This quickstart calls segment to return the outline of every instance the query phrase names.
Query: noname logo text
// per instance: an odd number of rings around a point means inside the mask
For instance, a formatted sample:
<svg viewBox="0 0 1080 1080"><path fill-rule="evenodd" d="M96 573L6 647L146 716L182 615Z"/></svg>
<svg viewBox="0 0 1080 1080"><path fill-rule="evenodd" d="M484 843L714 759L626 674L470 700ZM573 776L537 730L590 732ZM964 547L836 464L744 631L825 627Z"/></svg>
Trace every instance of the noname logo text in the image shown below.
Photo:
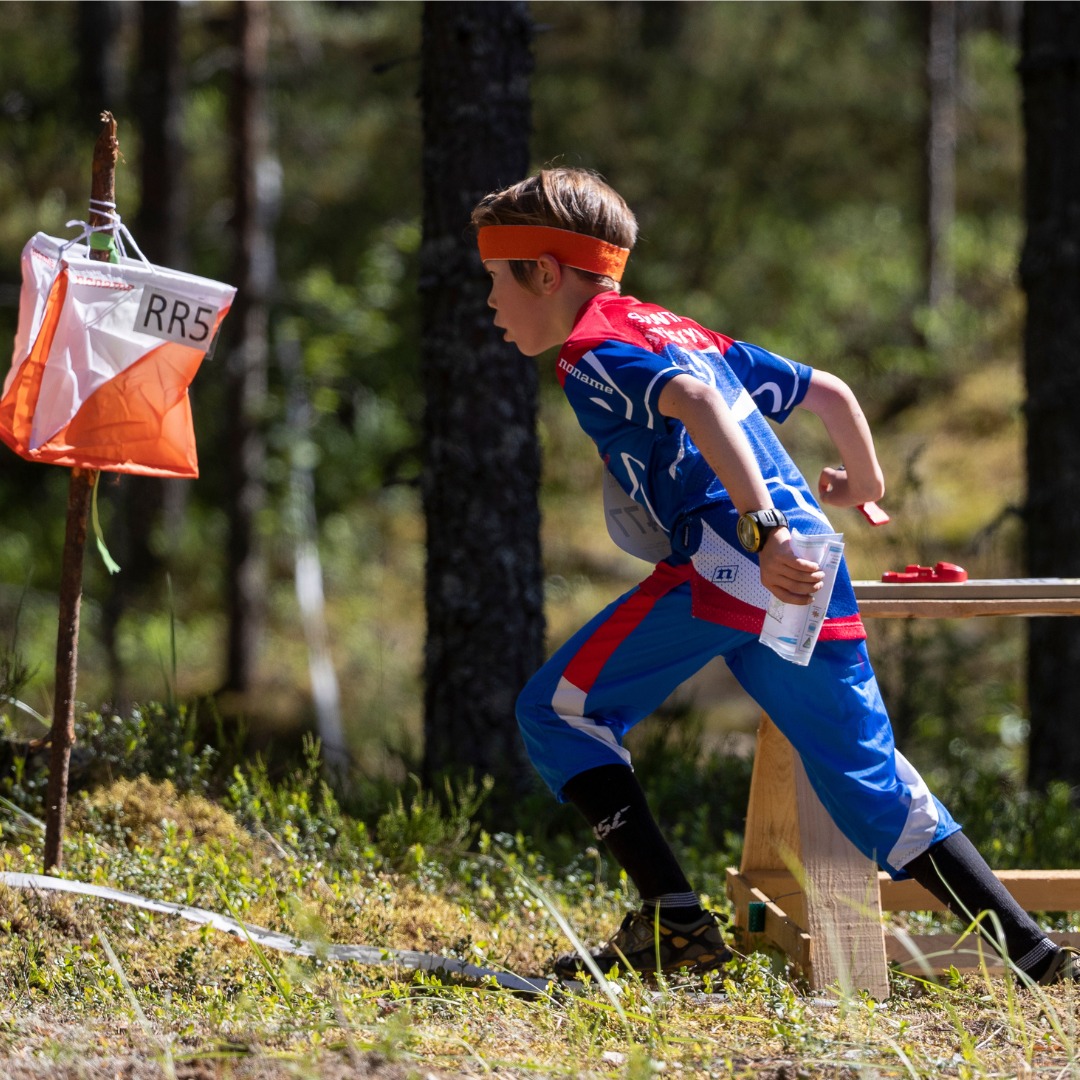
<svg viewBox="0 0 1080 1080"><path fill-rule="evenodd" d="M606 394L611 395L613 391L612 387L605 383L588 375L561 357L558 362L558 367L565 372L593 389Z"/></svg>

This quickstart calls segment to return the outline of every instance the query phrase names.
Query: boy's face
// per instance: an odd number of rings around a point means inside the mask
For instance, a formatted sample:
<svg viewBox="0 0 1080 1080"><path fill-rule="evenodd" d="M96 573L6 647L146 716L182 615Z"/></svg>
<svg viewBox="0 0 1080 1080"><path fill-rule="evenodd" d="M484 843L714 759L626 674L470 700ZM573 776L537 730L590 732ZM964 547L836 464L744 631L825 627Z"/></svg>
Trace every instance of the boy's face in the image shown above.
<svg viewBox="0 0 1080 1080"><path fill-rule="evenodd" d="M539 291L534 292L520 284L513 275L508 260L489 260L483 264L491 279L491 289L487 303L495 312L494 326L504 331L504 340L515 344L525 356L536 356L548 349L562 344L565 339L567 328L562 325L562 320L551 295L546 293L542 286Z"/></svg>

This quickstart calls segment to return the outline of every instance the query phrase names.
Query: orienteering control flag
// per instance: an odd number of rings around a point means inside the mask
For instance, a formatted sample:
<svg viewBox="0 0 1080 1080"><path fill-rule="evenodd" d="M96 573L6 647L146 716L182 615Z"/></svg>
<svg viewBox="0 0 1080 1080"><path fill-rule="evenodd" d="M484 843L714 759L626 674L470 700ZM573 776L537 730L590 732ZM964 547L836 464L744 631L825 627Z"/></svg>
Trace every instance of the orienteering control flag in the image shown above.
<svg viewBox="0 0 1080 1080"><path fill-rule="evenodd" d="M91 260L88 247L38 233L26 244L22 256L22 288L12 364L0 398L0 438L24 458L61 465L165 477L196 477L198 468L188 389L235 296L235 287L121 256L116 264Z"/></svg>

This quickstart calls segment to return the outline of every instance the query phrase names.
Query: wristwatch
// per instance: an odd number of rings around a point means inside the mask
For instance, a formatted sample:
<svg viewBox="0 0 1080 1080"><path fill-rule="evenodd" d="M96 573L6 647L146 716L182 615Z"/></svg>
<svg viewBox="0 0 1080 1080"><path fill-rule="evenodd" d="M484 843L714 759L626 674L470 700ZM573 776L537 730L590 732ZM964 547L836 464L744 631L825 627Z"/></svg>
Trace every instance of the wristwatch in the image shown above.
<svg viewBox="0 0 1080 1080"><path fill-rule="evenodd" d="M788 520L783 512L775 507L741 514L737 524L737 533L740 543L748 552L755 553L763 548L771 532L776 529L788 526Z"/></svg>

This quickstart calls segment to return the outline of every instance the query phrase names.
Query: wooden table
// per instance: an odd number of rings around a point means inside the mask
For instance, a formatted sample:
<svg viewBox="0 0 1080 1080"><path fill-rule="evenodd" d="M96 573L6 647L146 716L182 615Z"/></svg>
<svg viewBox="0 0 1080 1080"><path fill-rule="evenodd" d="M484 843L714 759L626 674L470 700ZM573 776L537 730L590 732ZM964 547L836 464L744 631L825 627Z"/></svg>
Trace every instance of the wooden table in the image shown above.
<svg viewBox="0 0 1080 1080"><path fill-rule="evenodd" d="M1032 616L1080 614L1080 578L1054 578L1050 579L1033 579L971 580L960 583L916 582L912 583L853 582L862 616L873 618L958 618L1013 615Z"/></svg>
<svg viewBox="0 0 1080 1080"><path fill-rule="evenodd" d="M764 714L759 727L741 865L728 870L727 891L734 905L736 933L744 950L767 944L784 951L802 971L814 990L840 985L842 991L865 990L879 1000L889 996L888 965L891 960L907 970L929 974L951 967L1002 970L1001 960L976 936L933 935L913 937L883 922L882 911L941 910L942 904L913 881L895 882L842 836L817 798L791 745ZM961 618L999 616L1080 616L1080 579L1053 578L900 583L854 582L861 613L866 618ZM997 872L998 877L1026 910L1080 910L1080 870ZM1080 934L1051 934L1054 941L1080 946Z"/></svg>

